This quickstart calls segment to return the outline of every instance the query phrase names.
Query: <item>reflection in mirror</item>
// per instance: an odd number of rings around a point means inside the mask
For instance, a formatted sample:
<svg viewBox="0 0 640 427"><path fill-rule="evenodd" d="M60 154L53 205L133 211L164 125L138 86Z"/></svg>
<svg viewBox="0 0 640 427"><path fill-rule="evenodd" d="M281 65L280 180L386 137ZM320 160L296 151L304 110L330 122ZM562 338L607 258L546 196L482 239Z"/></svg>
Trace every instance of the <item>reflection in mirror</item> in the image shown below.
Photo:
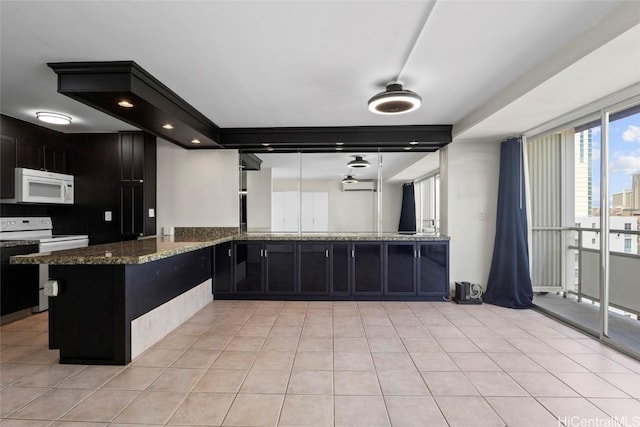
<svg viewBox="0 0 640 427"><path fill-rule="evenodd" d="M423 169L424 165L433 169L438 169L438 153L276 153L256 154L263 161L260 170L246 170L246 216L248 232L335 233L397 233L402 201L402 185L433 171ZM369 163L370 167L349 167L348 163L362 161ZM424 163L425 157L430 157L429 162Z"/></svg>

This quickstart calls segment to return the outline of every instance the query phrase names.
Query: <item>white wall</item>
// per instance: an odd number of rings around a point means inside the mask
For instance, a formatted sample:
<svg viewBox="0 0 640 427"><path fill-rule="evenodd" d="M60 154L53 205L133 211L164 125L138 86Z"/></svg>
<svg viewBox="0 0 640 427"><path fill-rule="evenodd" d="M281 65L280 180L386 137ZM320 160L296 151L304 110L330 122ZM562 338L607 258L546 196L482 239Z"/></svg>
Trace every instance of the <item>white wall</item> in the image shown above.
<svg viewBox="0 0 640 427"><path fill-rule="evenodd" d="M247 230L252 231L261 232L270 231L271 227L271 212L272 174L271 168L264 168L259 171L246 171L247 183Z"/></svg>
<svg viewBox="0 0 640 427"><path fill-rule="evenodd" d="M237 150L188 150L158 138L157 143L157 219L158 234L165 226L202 226L239 227L239 178L238 165L239 159Z"/></svg>
<svg viewBox="0 0 640 427"><path fill-rule="evenodd" d="M455 141L446 147L446 157L448 164L440 170L446 196L443 200L447 214L447 233L450 237L450 278L452 289L454 281L467 281L480 284L485 290L491 265L495 235L500 154L500 142Z"/></svg>

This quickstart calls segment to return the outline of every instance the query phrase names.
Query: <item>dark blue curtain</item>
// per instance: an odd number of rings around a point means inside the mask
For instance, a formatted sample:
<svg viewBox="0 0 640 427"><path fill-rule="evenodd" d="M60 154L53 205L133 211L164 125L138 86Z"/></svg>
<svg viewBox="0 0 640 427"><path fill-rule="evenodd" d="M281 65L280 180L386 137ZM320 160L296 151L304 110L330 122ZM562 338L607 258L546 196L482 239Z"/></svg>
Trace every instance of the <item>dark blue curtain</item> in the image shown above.
<svg viewBox="0 0 640 427"><path fill-rule="evenodd" d="M525 188L523 162L523 146L521 138L511 138L502 142L501 150L496 232L492 262L486 291L483 297L485 302L509 308L528 308L532 306L533 293L529 265Z"/></svg>
<svg viewBox="0 0 640 427"><path fill-rule="evenodd" d="M399 233L416 234L416 215L415 202L414 183L407 183L403 185L403 192L401 212L398 230Z"/></svg>

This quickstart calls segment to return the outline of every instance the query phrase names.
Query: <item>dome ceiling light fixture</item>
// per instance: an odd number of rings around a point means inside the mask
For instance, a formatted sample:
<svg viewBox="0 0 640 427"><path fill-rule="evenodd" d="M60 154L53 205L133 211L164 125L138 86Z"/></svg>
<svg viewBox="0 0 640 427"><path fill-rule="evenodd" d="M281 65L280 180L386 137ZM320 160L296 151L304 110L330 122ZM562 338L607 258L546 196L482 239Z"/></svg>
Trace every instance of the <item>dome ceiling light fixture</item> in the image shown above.
<svg viewBox="0 0 640 427"><path fill-rule="evenodd" d="M41 121L52 124L65 125L69 125L73 119L71 117L64 114L53 112L36 112L36 118Z"/></svg>
<svg viewBox="0 0 640 427"><path fill-rule="evenodd" d="M375 95L368 101L368 105L369 111L379 114L392 115L407 113L416 110L421 106L422 100L420 96L414 92L404 89L401 82L396 81L387 83L386 90Z"/></svg>
<svg viewBox="0 0 640 427"><path fill-rule="evenodd" d="M343 184L353 184L358 183L358 180L354 177L351 175L347 175L342 181Z"/></svg>
<svg viewBox="0 0 640 427"><path fill-rule="evenodd" d="M422 105L422 99L418 94L403 87L403 83L401 78L421 37L425 31L428 21L436 6L437 0L432 1L434 2L429 2L421 25L414 34L413 41L407 52L399 72L393 79L386 84L386 89L370 98L368 102L368 110L374 113L385 115L395 115L407 113L417 110Z"/></svg>
<svg viewBox="0 0 640 427"><path fill-rule="evenodd" d="M351 168L367 168L371 166L371 165L367 160L363 159L363 156L355 156L355 159L347 163L347 166Z"/></svg>

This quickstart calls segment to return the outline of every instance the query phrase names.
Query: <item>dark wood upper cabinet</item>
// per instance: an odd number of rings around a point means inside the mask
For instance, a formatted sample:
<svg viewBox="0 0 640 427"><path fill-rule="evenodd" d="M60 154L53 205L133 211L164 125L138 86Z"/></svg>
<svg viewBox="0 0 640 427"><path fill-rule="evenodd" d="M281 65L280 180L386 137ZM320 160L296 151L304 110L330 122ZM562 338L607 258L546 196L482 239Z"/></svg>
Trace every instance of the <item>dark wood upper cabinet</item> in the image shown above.
<svg viewBox="0 0 640 427"><path fill-rule="evenodd" d="M0 198L7 199L15 198L15 177L14 170L16 166L16 139L12 137L1 135L0 140Z"/></svg>
<svg viewBox="0 0 640 427"><path fill-rule="evenodd" d="M40 170L44 170L44 143L18 139L16 147L17 152L16 157L16 166L24 168Z"/></svg>

